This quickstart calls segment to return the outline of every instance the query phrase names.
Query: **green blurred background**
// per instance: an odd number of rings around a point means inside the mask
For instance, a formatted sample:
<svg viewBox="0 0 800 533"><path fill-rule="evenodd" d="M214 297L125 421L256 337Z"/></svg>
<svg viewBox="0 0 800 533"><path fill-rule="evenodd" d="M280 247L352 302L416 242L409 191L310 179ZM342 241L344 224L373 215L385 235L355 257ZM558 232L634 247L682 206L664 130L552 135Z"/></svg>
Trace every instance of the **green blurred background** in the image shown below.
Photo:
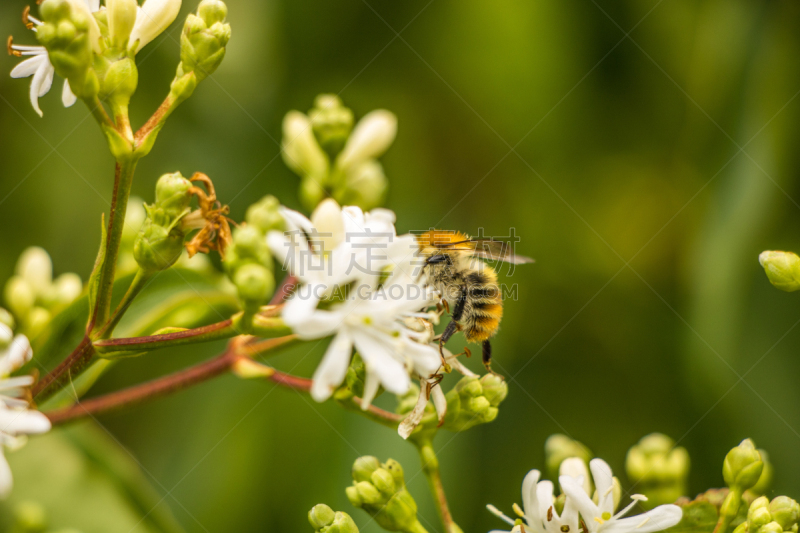
<svg viewBox="0 0 800 533"><path fill-rule="evenodd" d="M625 451L643 435L658 430L680 440L692 456L691 492L720 485L724 452L748 435L769 452L776 467L774 492L800 497L800 360L800 300L770 287L756 259L763 249L799 249L800 197L797 117L800 113L800 5L790 0L577 0L294 2L270 0L229 0L233 36L224 63L171 118L151 155L140 163L133 193L150 201L156 177L167 171L205 172L215 180L219 197L240 221L247 206L269 192L295 208L298 179L281 163L278 143L282 116L290 109L308 110L318 92L337 92L358 117L375 108L391 109L400 119L397 141L382 160L391 185L387 206L397 212L399 231L438 227L505 236L512 226L521 238L518 251L537 259L503 281L519 284L519 301L508 301L503 326L495 341L495 368L509 378L510 394L494 423L460 434L441 433L436 442L455 519L468 531L485 531L502 525L483 508L488 501L508 509L528 468L542 468L545 437L562 431L586 443L621 475ZM159 503L156 514L170 510L187 531L306 531L306 511L319 501L351 513L364 532L380 531L363 512L352 508L344 496L352 460L364 453L401 460L426 528L441 531L414 449L393 433L337 408L270 385L224 377L186 392L98 420L109 433L137 459ZM60 82L41 102L44 120L35 115L27 99L28 81L0 77L0 226L0 280L11 276L18 253L34 243L51 251L57 272L75 271L87 278L99 240L98 222L111 197L113 163L95 123L81 104L65 111L59 102ZM133 105L134 122L140 124L161 101L178 62L179 23L139 54L140 86ZM221 346L158 352L116 365L91 393L113 390L212 356ZM82 519L85 532L147 530L90 491L59 489L67 509L52 511L54 522ZM324 343L301 346L276 358L276 367L309 376L324 350ZM24 0L7 0L0 5L0 30L27 44L35 39L18 20ZM23 497L48 484L48 468L33 481L17 479ZM120 517L117 528L87 526L85 520L105 514ZM46 447L33 438L22 456ZM18 61L11 57L3 63L6 73ZM188 0L179 20L196 6Z"/></svg>

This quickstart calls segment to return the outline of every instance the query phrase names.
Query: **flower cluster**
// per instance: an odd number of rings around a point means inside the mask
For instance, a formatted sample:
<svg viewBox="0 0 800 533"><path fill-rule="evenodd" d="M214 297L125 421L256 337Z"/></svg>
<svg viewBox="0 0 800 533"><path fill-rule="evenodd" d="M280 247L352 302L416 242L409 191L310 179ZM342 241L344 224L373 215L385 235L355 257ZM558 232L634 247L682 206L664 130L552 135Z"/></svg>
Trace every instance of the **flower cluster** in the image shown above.
<svg viewBox="0 0 800 533"><path fill-rule="evenodd" d="M11 328L0 323L0 498L6 498L12 489L12 476L10 468L2 453L4 448L14 449L24 445L26 434L38 434L48 432L51 426L49 419L41 413L29 408L29 402L23 397L27 388L33 384L34 378L30 375L10 377L11 374L30 361L33 354L28 339L23 335L13 335Z"/></svg>
<svg viewBox="0 0 800 533"><path fill-rule="evenodd" d="M618 511L620 491L618 483L607 463L599 458L590 461L591 479L595 488L594 499L590 491L589 474L582 459L572 458L562 462L559 483L565 496L561 511L557 512L553 482L540 479L540 471L532 470L526 475L522 487L523 510L515 505L515 510L522 520L513 520L490 505L489 509L511 525L513 532L552 533L577 533L582 530L588 533L651 533L664 530L675 525L682 519L682 509L676 505L663 505L637 516L625 517L638 502L647 499L642 495L633 495L631 504Z"/></svg>
<svg viewBox="0 0 800 533"><path fill-rule="evenodd" d="M430 377L440 368L441 358L435 347L430 344L430 334L409 326L408 319L420 316L420 311L436 303L437 298L420 271L420 259L415 238L410 235L396 236L394 213L382 208L366 213L354 205L342 208L331 198L318 205L310 220L298 212L283 209L287 231L273 231L268 234L268 241L273 253L300 282L294 294L285 304L281 317L295 334L304 340L335 336L315 374L311 395L318 401L325 401L343 381L354 349L361 355L366 367L363 408L367 407L381 386L394 394L405 394L411 386L411 376Z"/></svg>

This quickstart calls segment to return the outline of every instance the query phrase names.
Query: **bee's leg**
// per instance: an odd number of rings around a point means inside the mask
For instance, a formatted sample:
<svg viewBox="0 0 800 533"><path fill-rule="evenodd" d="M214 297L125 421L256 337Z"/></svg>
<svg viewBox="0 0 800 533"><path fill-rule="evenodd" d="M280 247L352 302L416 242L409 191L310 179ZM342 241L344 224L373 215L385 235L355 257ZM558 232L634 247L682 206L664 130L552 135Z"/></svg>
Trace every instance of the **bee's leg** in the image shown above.
<svg viewBox="0 0 800 533"><path fill-rule="evenodd" d="M487 340L482 342L482 355L483 363L487 371L504 379L503 376L495 372L491 368L491 355L492 351L490 342L491 341Z"/></svg>
<svg viewBox="0 0 800 533"><path fill-rule="evenodd" d="M446 327L439 340L440 355L442 360L443 365L446 365L445 357L443 351L443 346L459 328L458 322L461 318L463 314L466 301L466 292L462 291L457 301L451 316L451 322Z"/></svg>

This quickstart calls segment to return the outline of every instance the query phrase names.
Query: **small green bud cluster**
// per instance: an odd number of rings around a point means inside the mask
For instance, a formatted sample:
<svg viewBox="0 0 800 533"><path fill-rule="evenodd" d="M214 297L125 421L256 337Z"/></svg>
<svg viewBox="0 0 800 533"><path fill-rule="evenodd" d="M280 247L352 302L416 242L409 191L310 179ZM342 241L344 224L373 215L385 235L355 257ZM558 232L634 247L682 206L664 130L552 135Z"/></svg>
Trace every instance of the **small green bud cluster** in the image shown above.
<svg viewBox="0 0 800 533"><path fill-rule="evenodd" d="M629 480L637 485L639 489L649 500L641 502L644 507L650 509L662 504L672 503L685 494L690 465L689 455L684 447L675 447L675 442L669 437L658 432L644 437L634 446L628 452L625 465Z"/></svg>
<svg viewBox="0 0 800 533"><path fill-rule="evenodd" d="M20 332L32 338L39 334L49 323L53 315L77 299L83 290L83 285L79 275L72 273L65 273L53 280L53 266L50 256L44 249L37 247L30 247L22 253L16 265L16 274L6 282L4 294L6 304L18 322ZM5 323L10 320L12 324L5 324L12 327L13 322L7 311L1 310L0 322Z"/></svg>
<svg viewBox="0 0 800 533"><path fill-rule="evenodd" d="M792 252L774 251L764 251L759 256L759 261L765 272L771 284L782 291L791 292L800 289L800 257Z"/></svg>
<svg viewBox="0 0 800 533"><path fill-rule="evenodd" d="M497 417L499 404L507 397L508 387L504 380L495 374L487 374L479 378L475 376L464 376L446 396L447 402L447 410L444 421L443 427L451 431L464 431L476 425L491 422Z"/></svg>
<svg viewBox="0 0 800 533"><path fill-rule="evenodd" d="M146 217L134 242L133 252L135 260L144 272L152 273L167 269L175 263L182 254L185 235L180 222L189 212L191 182L178 172L162 175L157 182L155 203L145 206Z"/></svg>
<svg viewBox="0 0 800 533"><path fill-rule="evenodd" d="M133 253L134 244L141 228L147 217L147 213L145 209L143 200L134 196L130 196L128 202L122 234L120 250L118 257L117 270L121 273L129 273L136 270L139 267L134 258Z"/></svg>
<svg viewBox="0 0 800 533"><path fill-rule="evenodd" d="M356 460L352 469L353 485L346 489L347 497L354 506L361 508L374 517L375 521L385 530L412 533L418 532L421 527L417 518L417 504L406 488L402 467L398 462L390 459L385 463L380 463L377 458L370 456L364 456Z"/></svg>
<svg viewBox="0 0 800 533"><path fill-rule="evenodd" d="M594 457L593 453L584 444L565 435L561 434L553 434L545 441L545 453L547 470L551 478L556 479L560 473L560 469L561 465L566 459L576 457L580 459L586 464Z"/></svg>
<svg viewBox="0 0 800 533"><path fill-rule="evenodd" d="M100 82L93 69L93 47L99 46L100 35L97 23L84 2L75 2L68 0L45 0L40 7L40 14L43 22L36 31L38 41L47 48L49 60L59 75L68 80L72 93L81 98L92 98L98 94Z"/></svg>
<svg viewBox="0 0 800 533"><path fill-rule="evenodd" d="M324 504L318 504L311 509L308 514L309 522L314 529L316 533L358 533L359 530L352 518L347 513L341 512L335 512L328 506Z"/></svg>
<svg viewBox="0 0 800 533"><path fill-rule="evenodd" d="M182 78L187 74L193 72L197 83L201 81L214 72L221 63L225 55L226 47L231 35L231 26L226 22L227 12L227 6L221 0L202 0L199 5L196 14L188 14L181 36L181 61L177 69L176 79Z"/></svg>
<svg viewBox="0 0 800 533"><path fill-rule="evenodd" d="M741 493L750 488L756 485L763 471L764 463L760 453L755 447L753 441L749 439L745 439L736 447L729 451L725 458L723 466L723 476L726 483L731 490Z"/></svg>
<svg viewBox="0 0 800 533"><path fill-rule="evenodd" d="M338 96L324 93L316 98L315 105L307 115L297 111L288 112L283 123L283 157L286 164L301 177L300 198L307 209L312 210L327 196L331 196L342 205L356 205L366 210L379 206L383 203L388 185L382 166L377 160L391 145L396 135L396 116L385 110L373 111L365 116L353 127L353 112L344 106Z"/></svg>
<svg viewBox="0 0 800 533"><path fill-rule="evenodd" d="M249 312L256 312L260 306L264 304L274 291L275 283L272 258L266 242L267 231L283 229L284 222L279 210L280 204L275 197L267 196L249 207L246 214L246 222L233 230L231 246L226 251L225 261L226 271L236 287L244 309Z"/></svg>
<svg viewBox="0 0 800 533"><path fill-rule="evenodd" d="M771 502L767 497L762 496L754 500L749 507L746 520L735 529L733 533L779 533L788 532L797 533L800 519L800 504L791 498L784 496L775 497Z"/></svg>

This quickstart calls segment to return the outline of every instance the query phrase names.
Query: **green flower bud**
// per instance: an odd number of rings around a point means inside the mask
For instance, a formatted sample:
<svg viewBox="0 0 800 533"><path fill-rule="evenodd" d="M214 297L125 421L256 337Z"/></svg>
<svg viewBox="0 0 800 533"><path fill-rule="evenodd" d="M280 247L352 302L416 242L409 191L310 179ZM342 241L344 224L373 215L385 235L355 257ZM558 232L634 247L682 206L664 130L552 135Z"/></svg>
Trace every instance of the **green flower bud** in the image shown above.
<svg viewBox="0 0 800 533"><path fill-rule="evenodd" d="M341 99L335 94L322 94L316 97L313 108L308 113L312 126L314 135L322 148L332 157L341 150L352 130L354 121L352 111L343 106Z"/></svg>
<svg viewBox="0 0 800 533"><path fill-rule="evenodd" d="M783 529L779 523L773 521L759 528L758 533L783 533Z"/></svg>
<svg viewBox="0 0 800 533"><path fill-rule="evenodd" d="M194 72L198 82L214 72L222 62L226 51L226 47L231 35L231 26L224 21L227 14L227 6L219 0L203 0L198 7L197 15L190 14L187 18L181 37L181 61L178 71L179 77L189 72Z"/></svg>
<svg viewBox="0 0 800 533"><path fill-rule="evenodd" d="M165 270L174 264L182 254L183 250L184 234L178 225L162 226L154 220L166 218L158 207L148 207L149 216L142 227L134 244L134 257L136 261L143 270L150 272Z"/></svg>
<svg viewBox="0 0 800 533"><path fill-rule="evenodd" d="M562 434L554 434L549 437L545 443L546 466L550 476L555 479L559 473L561 463L566 459L572 457L578 457L588 464L593 457L593 454L585 445Z"/></svg>
<svg viewBox="0 0 800 533"><path fill-rule="evenodd" d="M475 376L464 376L446 396L447 402L447 412L445 416L443 427L451 431L464 431L476 425L493 421L498 416L498 410L486 396L483 387L484 381ZM496 401L500 398L498 394L498 387L492 379L486 382L492 387L490 394L492 399Z"/></svg>
<svg viewBox="0 0 800 533"><path fill-rule="evenodd" d="M508 391L508 386L505 380L496 374L485 374L480 380L483 390L484 395L490 403L491 406L496 407L507 397Z"/></svg>
<svg viewBox="0 0 800 533"><path fill-rule="evenodd" d="M128 104L138 85L138 71L133 57L123 57L123 58L110 62L105 70L100 82L99 98L109 99L113 107L126 107Z"/></svg>
<svg viewBox="0 0 800 533"><path fill-rule="evenodd" d="M83 284L79 276L74 273L65 273L56 278L53 284L53 303L57 306L64 306L70 304L78 298L82 292L83 288Z"/></svg>
<svg viewBox="0 0 800 533"><path fill-rule="evenodd" d="M264 235L273 230L283 231L285 227L284 219L279 210L280 206L278 199L271 195L267 195L257 202L251 205L247 210L245 218L249 224L259 229Z"/></svg>
<svg viewBox="0 0 800 533"><path fill-rule="evenodd" d="M352 469L352 476L354 480L358 482L371 480L372 475L380 466L379 460L373 456L362 456L355 460Z"/></svg>
<svg viewBox="0 0 800 533"><path fill-rule="evenodd" d="M258 264L251 263L241 266L235 273L232 280L238 291L239 298L242 300L243 306L246 310L257 310L271 295L275 287L274 275L265 266Z"/></svg>
<svg viewBox="0 0 800 533"><path fill-rule="evenodd" d="M37 38L41 44L47 48L49 60L59 75L69 81L70 88L77 97L87 98L95 96L100 88L97 77L91 68L93 60L93 51L99 51L100 43L100 30L86 3L67 0L45 0L39 8L43 23L37 29Z"/></svg>
<svg viewBox="0 0 800 533"><path fill-rule="evenodd" d="M383 204L388 190L388 180L385 176L381 164L375 160L367 160L348 171L343 186L334 192L334 197L343 205L356 205L365 210L370 210Z"/></svg>
<svg viewBox="0 0 800 533"><path fill-rule="evenodd" d="M755 485L762 473L763 469L763 462L760 454L750 439L744 439L740 445L732 449L726 456L723 466L723 476L727 485L733 490L743 491Z"/></svg>
<svg viewBox="0 0 800 533"><path fill-rule="evenodd" d="M335 516L334 511L328 506L324 504L318 504L311 509L308 514L309 522L314 529L318 530L333 523Z"/></svg>
<svg viewBox="0 0 800 533"><path fill-rule="evenodd" d="M684 493L689 471L689 459L688 452L682 447L675 448L675 443L670 437L658 433L654 433L641 439L638 444L630 449L626 458L626 471L631 481L641 486L641 492L649 499L642 504L645 508L650 509L662 504L673 502Z"/></svg>
<svg viewBox="0 0 800 533"><path fill-rule="evenodd" d="M29 247L20 256L17 262L16 269L16 274L26 280L33 290L38 294L44 294L52 283L53 267L51 259L49 255L43 248L37 247Z"/></svg>
<svg viewBox="0 0 800 533"><path fill-rule="evenodd" d="M29 338L35 338L39 333L43 332L50 322L52 318L51 313L46 309L42 307L34 307L28 314L25 332Z"/></svg>
<svg viewBox="0 0 800 533"><path fill-rule="evenodd" d="M363 360L358 353L355 353L352 358L346 374L345 383L352 394L359 397L363 397L366 372L366 368ZM382 388L380 388L376 396L381 394Z"/></svg>
<svg viewBox="0 0 800 533"><path fill-rule="evenodd" d="M307 116L297 111L290 111L284 118L282 126L283 131L282 140L282 156L287 166L301 177L312 177L317 183L323 183L327 181L329 169L329 158L322 149L314 136L311 122Z"/></svg>
<svg viewBox="0 0 800 533"><path fill-rule="evenodd" d="M189 191L192 186L191 182L182 176L180 172L165 174L160 177L157 182L155 195L156 203L163 211L168 218L170 223L173 219L180 216L189 206L191 199Z"/></svg>
<svg viewBox="0 0 800 533"><path fill-rule="evenodd" d="M759 497L752 502L747 513L747 521L749 525L749 530L753 532L757 531L761 527L772 521L772 516L769 509L769 499L765 497Z"/></svg>
<svg viewBox="0 0 800 533"><path fill-rule="evenodd" d="M128 207L126 211L125 220L122 237L124 246L132 246L134 241L140 230L146 218L147 214L141 199L135 196L131 196L128 203Z"/></svg>
<svg viewBox="0 0 800 533"><path fill-rule="evenodd" d="M36 295L33 289L27 281L20 276L12 276L5 285L4 296L6 303L10 309L17 317L22 318L26 316L35 303L36 299Z"/></svg>
<svg viewBox="0 0 800 533"><path fill-rule="evenodd" d="M795 291L800 289L800 257L791 252L775 251L764 251L759 256L759 262L764 269L770 282L777 288L789 292Z"/></svg>
<svg viewBox="0 0 800 533"><path fill-rule="evenodd" d="M362 508L371 515L382 528L388 531L399 531L411 533L419 530L416 504L405 486L402 469L396 461L389 460L384 465L376 464L378 460L373 457L362 457L357 460L353 468L354 484L346 490L347 497L354 506ZM369 480L361 480L369 474Z"/></svg>
<svg viewBox="0 0 800 533"><path fill-rule="evenodd" d="M372 473L371 480L372 484L383 494L393 494L396 490L394 478L390 472L384 469L379 469Z"/></svg>
<svg viewBox="0 0 800 533"><path fill-rule="evenodd" d="M10 312L0 306L0 324L7 326L12 331L15 327L15 322L13 317Z"/></svg>
<svg viewBox="0 0 800 533"><path fill-rule="evenodd" d="M319 533L358 533L358 529L351 517L347 513L339 512L334 512L329 506L320 503L309 512L309 521L312 526Z"/></svg>
<svg viewBox="0 0 800 533"><path fill-rule="evenodd" d="M47 528L48 524L46 512L43 506L37 502L27 501L23 501L16 505L14 509L14 525L12 531L22 533L43 533Z"/></svg>
<svg viewBox="0 0 800 533"><path fill-rule="evenodd" d="M763 449L759 449L764 467L757 483L749 489L749 492L754 495L763 495L768 491L771 485L773 476L774 468L769 459L767 452Z"/></svg>
<svg viewBox="0 0 800 533"><path fill-rule="evenodd" d="M769 505L769 512L771 513L773 520L780 524L783 530L789 530L796 526L800 520L800 506L798 502L786 496L778 496L772 500Z"/></svg>

